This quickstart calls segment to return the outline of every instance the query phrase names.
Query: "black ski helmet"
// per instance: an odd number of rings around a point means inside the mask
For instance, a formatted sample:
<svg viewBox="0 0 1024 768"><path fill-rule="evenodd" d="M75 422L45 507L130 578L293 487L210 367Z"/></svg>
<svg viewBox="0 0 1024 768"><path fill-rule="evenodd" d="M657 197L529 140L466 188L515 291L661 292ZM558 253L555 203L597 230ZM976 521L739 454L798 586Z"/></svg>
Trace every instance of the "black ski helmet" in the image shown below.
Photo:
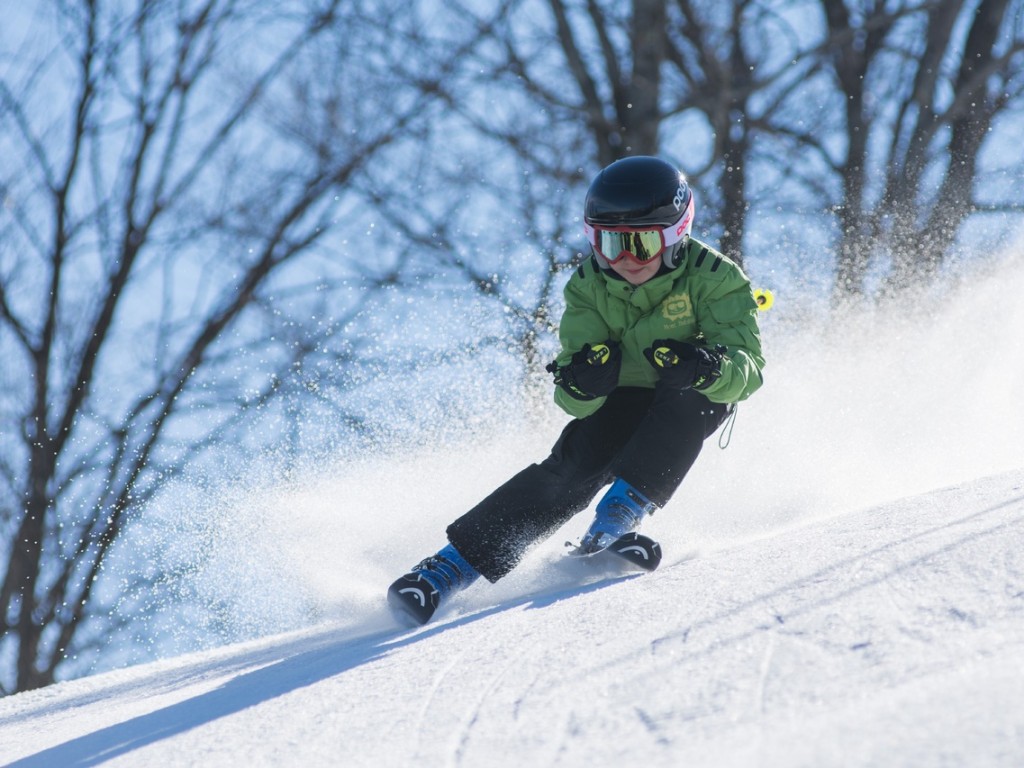
<svg viewBox="0 0 1024 768"><path fill-rule="evenodd" d="M662 255L663 263L671 269L678 265L677 257L687 243L693 221L693 196L683 174L671 164L659 158L650 156L633 156L616 161L599 172L592 182L586 195L584 218L585 224L610 227L666 227L680 223L679 240L665 249ZM593 255L602 269L609 269L608 261L592 247Z"/></svg>

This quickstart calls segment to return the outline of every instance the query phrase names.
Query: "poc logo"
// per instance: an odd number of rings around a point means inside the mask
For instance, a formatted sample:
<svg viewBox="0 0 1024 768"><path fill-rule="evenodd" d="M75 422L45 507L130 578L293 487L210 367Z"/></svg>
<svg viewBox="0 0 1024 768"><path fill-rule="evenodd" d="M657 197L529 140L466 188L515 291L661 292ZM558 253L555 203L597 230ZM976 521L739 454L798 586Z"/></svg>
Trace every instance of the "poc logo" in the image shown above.
<svg viewBox="0 0 1024 768"><path fill-rule="evenodd" d="M686 191L683 185L680 184L673 199L673 205L677 211L681 209L686 198Z"/></svg>

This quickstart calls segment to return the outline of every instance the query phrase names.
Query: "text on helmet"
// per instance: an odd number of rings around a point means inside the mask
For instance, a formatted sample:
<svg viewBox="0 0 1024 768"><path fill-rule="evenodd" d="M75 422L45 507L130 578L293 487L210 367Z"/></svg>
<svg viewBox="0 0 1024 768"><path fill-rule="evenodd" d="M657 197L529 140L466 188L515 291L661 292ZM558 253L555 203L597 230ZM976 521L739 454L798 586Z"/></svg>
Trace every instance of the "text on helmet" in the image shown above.
<svg viewBox="0 0 1024 768"><path fill-rule="evenodd" d="M686 199L686 189L683 184L680 184L673 199L673 205L677 211L681 209Z"/></svg>

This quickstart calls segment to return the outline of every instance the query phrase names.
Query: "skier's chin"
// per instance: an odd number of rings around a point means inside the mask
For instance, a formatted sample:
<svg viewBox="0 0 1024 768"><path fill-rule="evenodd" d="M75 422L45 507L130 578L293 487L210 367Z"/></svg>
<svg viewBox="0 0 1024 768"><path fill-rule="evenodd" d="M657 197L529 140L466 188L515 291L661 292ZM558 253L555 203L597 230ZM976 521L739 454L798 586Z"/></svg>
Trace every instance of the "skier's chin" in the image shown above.
<svg viewBox="0 0 1024 768"><path fill-rule="evenodd" d="M631 270L627 268L622 270L621 273L626 281L634 285L640 285L648 280L647 269L643 268L635 270Z"/></svg>
<svg viewBox="0 0 1024 768"><path fill-rule="evenodd" d="M658 270L658 266L656 263L648 262L641 265L628 260L623 260L610 266L620 277L632 285L637 286L646 282L654 276Z"/></svg>

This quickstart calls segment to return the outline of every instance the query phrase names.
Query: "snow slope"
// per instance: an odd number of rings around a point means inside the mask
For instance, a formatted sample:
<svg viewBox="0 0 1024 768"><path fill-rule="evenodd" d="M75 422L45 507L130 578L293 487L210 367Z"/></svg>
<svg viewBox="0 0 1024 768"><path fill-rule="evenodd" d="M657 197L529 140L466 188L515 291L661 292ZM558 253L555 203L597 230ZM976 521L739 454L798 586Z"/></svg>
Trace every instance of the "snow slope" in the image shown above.
<svg viewBox="0 0 1024 768"><path fill-rule="evenodd" d="M550 406L525 424L498 421L451 445L425 438L408 455L351 459L299 473L284 487L233 487L212 502L202 490L177 494L167 546L190 549L189 531L200 531L204 568L190 587L240 636L265 638L93 676L0 700L0 764L35 766L121 765L484 766L1007 766L1024 766L1024 421L1021 417L1024 260L1017 258L921 297L915 307L865 313L838 326L815 323L781 297L763 325L769 362L764 389L742 406L728 451L709 445L675 498L643 527L663 543L665 561L655 574L612 578L583 570L562 555L561 541L579 535L585 514L527 555L520 568L497 585L476 584L419 631L399 630L383 609L383 593L389 581L442 544L445 524L525 464L542 458L566 420ZM196 648L208 627L166 626L165 644ZM502 400L487 392L480 412L494 412Z"/></svg>
<svg viewBox="0 0 1024 768"><path fill-rule="evenodd" d="M0 756L15 766L335 765L342 766L612 766L1018 766L1024 764L1024 471L1013 471L786 529L693 557L671 560L651 575L610 578L569 569L554 549L538 558L552 577L517 597L482 586L424 629L396 629L382 610L367 611L360 622L339 623L65 683L0 700Z"/></svg>

